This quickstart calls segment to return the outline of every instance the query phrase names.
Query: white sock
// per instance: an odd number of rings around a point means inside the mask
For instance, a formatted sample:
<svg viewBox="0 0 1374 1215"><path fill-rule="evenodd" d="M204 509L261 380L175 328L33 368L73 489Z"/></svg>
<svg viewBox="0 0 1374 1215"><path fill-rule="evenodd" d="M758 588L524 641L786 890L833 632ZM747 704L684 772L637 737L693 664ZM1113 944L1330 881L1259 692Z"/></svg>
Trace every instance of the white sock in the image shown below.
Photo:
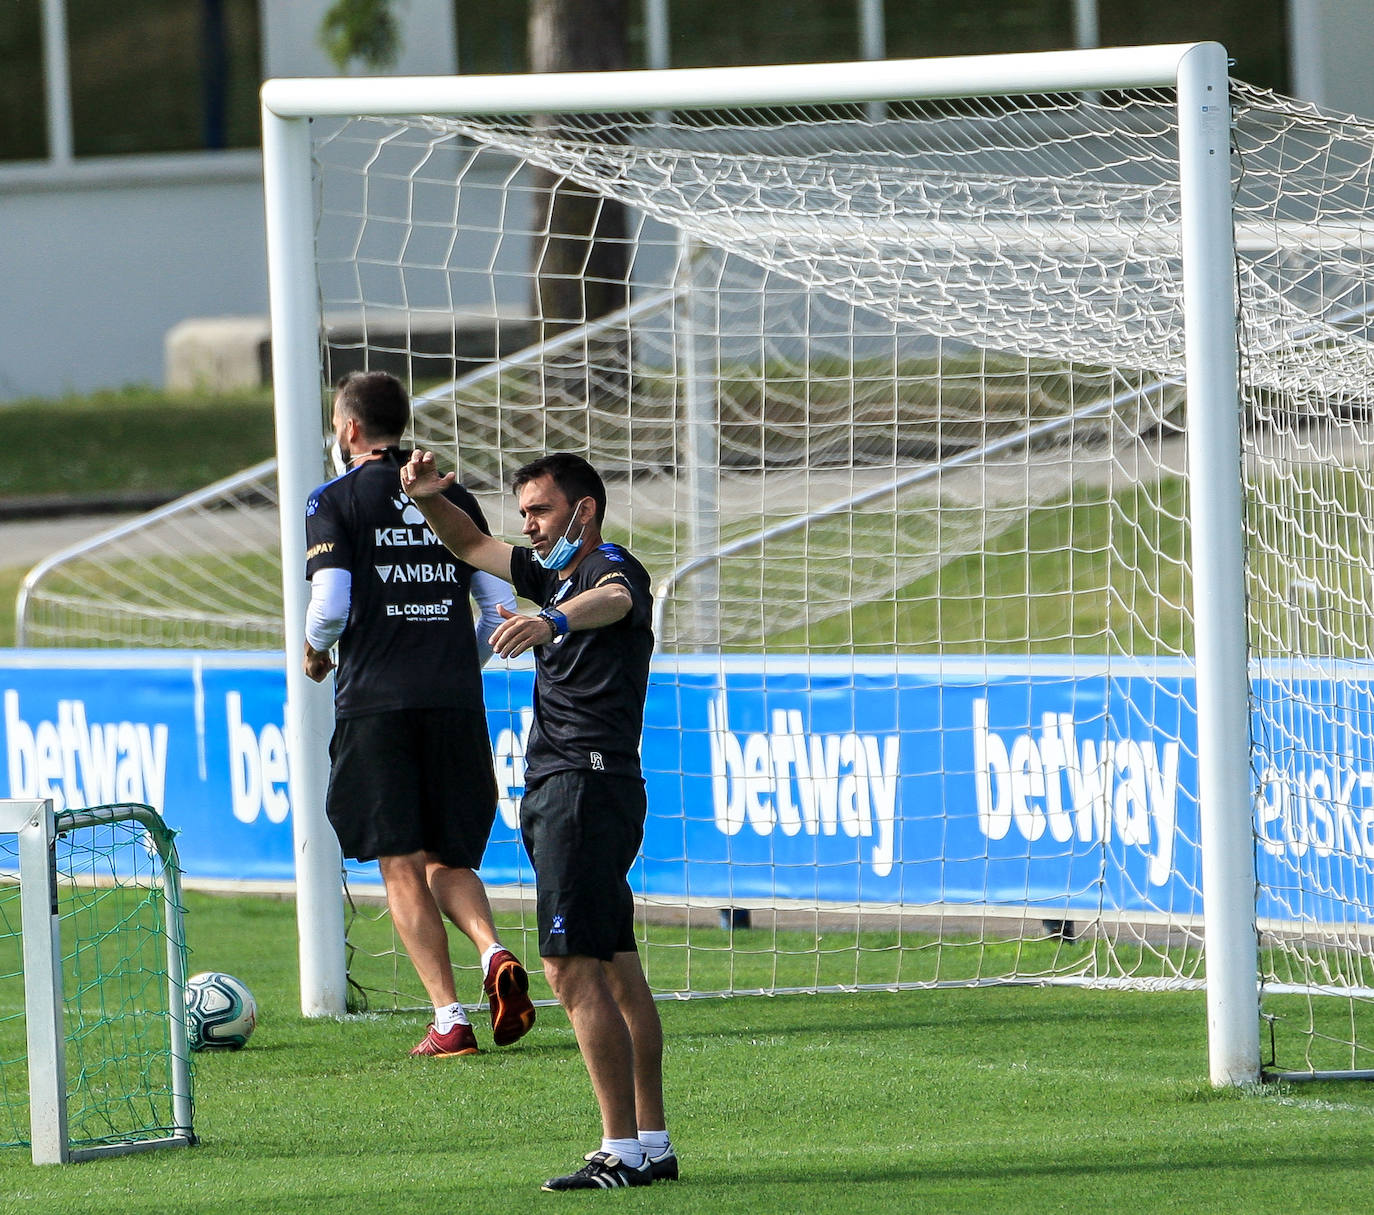
<svg viewBox="0 0 1374 1215"><path fill-rule="evenodd" d="M647 1131L639 1130L638 1137L641 1147L647 1157L657 1158L671 1151L671 1141L666 1130Z"/></svg>
<svg viewBox="0 0 1374 1215"><path fill-rule="evenodd" d="M601 1151L613 1153L617 1156L628 1166L632 1168L642 1167L645 1161L645 1156L638 1139L615 1139L603 1138L601 1145Z"/></svg>
<svg viewBox="0 0 1374 1215"><path fill-rule="evenodd" d="M456 1024L468 1024L468 1018L462 1003L454 1003L442 1008L436 1008L434 1016L434 1026L437 1033L443 1034L449 1032Z"/></svg>
<svg viewBox="0 0 1374 1215"><path fill-rule="evenodd" d="M495 954L504 950L504 946L498 942L484 950L481 959L481 966L484 977L489 971L491 961Z"/></svg>

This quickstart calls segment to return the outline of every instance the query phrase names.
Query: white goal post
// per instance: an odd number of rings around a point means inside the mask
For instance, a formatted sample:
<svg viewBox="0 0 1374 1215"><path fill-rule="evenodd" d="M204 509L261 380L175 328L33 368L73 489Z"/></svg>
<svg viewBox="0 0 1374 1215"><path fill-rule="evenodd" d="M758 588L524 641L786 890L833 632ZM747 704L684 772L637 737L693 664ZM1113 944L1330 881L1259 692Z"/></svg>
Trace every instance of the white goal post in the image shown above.
<svg viewBox="0 0 1374 1215"><path fill-rule="evenodd" d="M1160 88L1176 91L1189 467L1207 472L1193 480L1190 506L1197 717L1198 802L1201 809L1210 1072L1214 1085L1249 1084L1260 1072L1247 654L1242 502L1235 262L1231 189L1230 100L1226 51L1216 43L918 61L510 77L271 80L262 89L273 374L276 407L291 788L296 845L303 1012L335 1016L345 1009L346 984L338 851L323 809L332 710L329 687L313 685L300 670L305 606L303 504L319 478L322 320L314 260L316 201L312 185L311 120L353 116L615 114L722 109L738 106L838 106L897 101Z"/></svg>

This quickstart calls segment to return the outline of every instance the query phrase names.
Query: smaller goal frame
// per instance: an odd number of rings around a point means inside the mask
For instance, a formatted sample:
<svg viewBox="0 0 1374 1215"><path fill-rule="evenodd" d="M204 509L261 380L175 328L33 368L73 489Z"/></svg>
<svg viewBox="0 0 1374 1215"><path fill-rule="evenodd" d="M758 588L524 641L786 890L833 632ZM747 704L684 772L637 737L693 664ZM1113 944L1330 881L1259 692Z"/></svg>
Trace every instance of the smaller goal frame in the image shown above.
<svg viewBox="0 0 1374 1215"><path fill-rule="evenodd" d="M1191 501L1197 706L1210 1073L1214 1085L1251 1084L1259 1079L1258 970L1249 760L1249 719L1228 68L1224 46L1206 43L922 60L547 75L269 80L261 91L273 372L281 513L290 788L296 854L302 1012L309 1016L342 1015L347 1004L340 854L323 810L332 709L329 687L307 681L300 664L307 590L301 511L318 478L321 410L320 307L315 285L310 119L323 117L646 112L755 106L856 104L1038 93L1163 88L1175 90L1178 124L1189 465L1197 471Z"/></svg>
<svg viewBox="0 0 1374 1215"><path fill-rule="evenodd" d="M55 813L51 800L0 800L0 832L16 835L19 865L32 1161L36 1164L59 1164L162 1147L194 1145L191 1084L184 992L183 924L179 869L171 832L150 806L124 805ZM171 1111L175 1125L170 1135L73 1148L68 1135L61 935L54 845L59 833L133 820L143 826L163 865L162 896L167 933L168 1003L171 1037Z"/></svg>

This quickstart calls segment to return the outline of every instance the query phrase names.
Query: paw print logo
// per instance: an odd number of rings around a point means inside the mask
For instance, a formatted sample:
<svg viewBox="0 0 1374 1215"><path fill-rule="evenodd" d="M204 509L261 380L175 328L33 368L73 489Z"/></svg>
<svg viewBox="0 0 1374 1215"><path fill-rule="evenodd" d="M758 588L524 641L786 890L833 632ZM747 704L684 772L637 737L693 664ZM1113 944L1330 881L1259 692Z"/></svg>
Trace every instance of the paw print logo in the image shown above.
<svg viewBox="0 0 1374 1215"><path fill-rule="evenodd" d="M564 934L566 931L564 917L560 914L553 917L551 929L551 934Z"/></svg>
<svg viewBox="0 0 1374 1215"><path fill-rule="evenodd" d="M393 503L397 510L401 512L403 522L412 525L422 525L426 522L423 514L403 492L392 499Z"/></svg>

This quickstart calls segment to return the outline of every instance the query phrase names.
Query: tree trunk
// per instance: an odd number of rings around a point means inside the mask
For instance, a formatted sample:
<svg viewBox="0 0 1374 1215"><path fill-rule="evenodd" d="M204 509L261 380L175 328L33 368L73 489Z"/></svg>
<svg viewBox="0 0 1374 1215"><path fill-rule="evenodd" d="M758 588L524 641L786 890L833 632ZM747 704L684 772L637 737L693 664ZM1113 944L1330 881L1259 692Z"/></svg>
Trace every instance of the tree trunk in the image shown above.
<svg viewBox="0 0 1374 1215"><path fill-rule="evenodd" d="M624 206L545 170L535 170L536 232L548 235L537 240L534 252L534 307L544 340L624 307L628 300L629 250ZM621 70L627 66L626 32L627 0L530 0L528 35L530 70L537 72ZM587 368L580 350L570 355L582 370L565 365L558 371L546 364L550 397L586 401L591 396L590 372L598 377L598 392L608 387L604 377L620 380L613 367ZM567 121L558 115L540 116L536 125L547 130ZM621 139L613 126L602 125L599 139Z"/></svg>

